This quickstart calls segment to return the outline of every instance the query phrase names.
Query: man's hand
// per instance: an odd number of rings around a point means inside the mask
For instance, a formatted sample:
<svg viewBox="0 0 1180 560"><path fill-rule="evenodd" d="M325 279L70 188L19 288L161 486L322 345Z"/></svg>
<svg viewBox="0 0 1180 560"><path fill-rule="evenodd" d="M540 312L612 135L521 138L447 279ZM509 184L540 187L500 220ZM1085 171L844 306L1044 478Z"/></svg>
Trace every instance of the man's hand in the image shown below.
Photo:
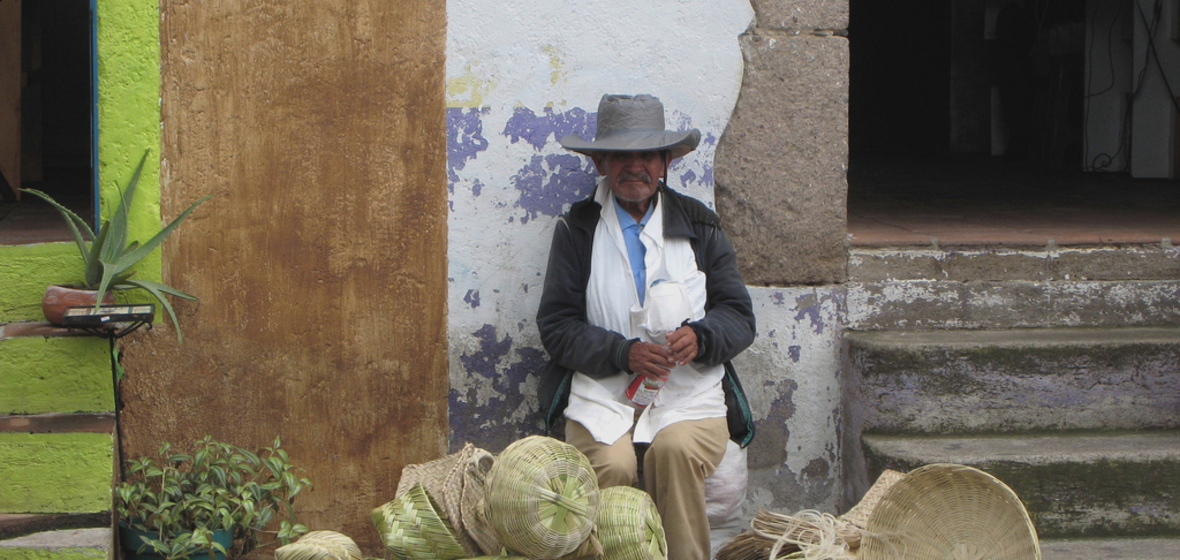
<svg viewBox="0 0 1180 560"><path fill-rule="evenodd" d="M668 346L672 358L675 362L675 365L682 365L690 363L697 357L699 344L697 336L694 330L689 326L685 325L668 334L667 337Z"/></svg>
<svg viewBox="0 0 1180 560"><path fill-rule="evenodd" d="M638 341L631 345L628 358L631 371L637 374L665 378L669 375L671 368L676 365L672 355L664 346L648 342Z"/></svg>

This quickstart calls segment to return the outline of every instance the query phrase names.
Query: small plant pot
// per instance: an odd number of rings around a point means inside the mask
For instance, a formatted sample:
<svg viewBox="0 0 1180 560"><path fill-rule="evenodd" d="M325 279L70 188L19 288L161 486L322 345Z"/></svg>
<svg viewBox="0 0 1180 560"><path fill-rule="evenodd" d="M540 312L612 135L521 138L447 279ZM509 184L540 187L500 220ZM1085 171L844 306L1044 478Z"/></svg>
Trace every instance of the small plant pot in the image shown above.
<svg viewBox="0 0 1180 560"><path fill-rule="evenodd" d="M124 557L130 560L164 560L163 556L157 554L149 547L143 552L137 552L144 543L144 539L159 539L159 531L146 531L129 527L120 522L119 524L121 545L124 552ZM233 532L228 530L215 530L213 534L213 540L220 544L228 550L233 544ZM203 550L193 550L187 558L191 560L204 560L209 557ZM225 560L225 554L214 551L213 560Z"/></svg>
<svg viewBox="0 0 1180 560"><path fill-rule="evenodd" d="M56 326L65 326L63 319L66 308L73 306L92 306L96 304L98 299L98 293L94 290L83 290L71 288L65 285L55 284L47 287L42 304L43 313L47 321ZM103 299L103 304L113 304L115 300L113 292L108 291Z"/></svg>

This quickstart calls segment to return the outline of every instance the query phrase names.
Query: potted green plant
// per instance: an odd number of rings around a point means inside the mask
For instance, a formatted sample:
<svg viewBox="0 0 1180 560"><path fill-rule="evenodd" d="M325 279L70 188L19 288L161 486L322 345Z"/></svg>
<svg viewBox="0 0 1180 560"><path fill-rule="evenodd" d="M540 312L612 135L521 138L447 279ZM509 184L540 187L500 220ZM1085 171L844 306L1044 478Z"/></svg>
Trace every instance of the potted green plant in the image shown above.
<svg viewBox="0 0 1180 560"><path fill-rule="evenodd" d="M299 477L279 439L259 454L206 437L195 442L195 450L191 454L175 452L169 443L162 443L157 457L146 456L129 462L124 481L115 487L115 504L124 551L141 560L155 556L167 560L190 558L238 558L256 549L276 544L286 544L308 530L306 526L296 523L293 505L296 496L312 484L307 478ZM271 527L277 516L281 516L277 527Z"/></svg>
<svg viewBox="0 0 1180 560"><path fill-rule="evenodd" d="M129 212L143 167L150 150L146 150L125 189L119 190L119 203L109 220L102 221L96 232L92 230L86 221L42 191L31 189L21 191L45 200L58 210L68 224L84 264L81 278L71 284L53 285L48 288L43 303L43 309L49 322L60 326L65 308L70 305L85 305L111 301L108 291L141 288L151 293L167 312L180 340L181 331L174 311L165 294L191 300L197 297L162 283L134 277L133 267L152 252L195 208L213 195L208 195L197 201L143 244L129 238ZM69 289L91 291L93 295L81 295L65 291Z"/></svg>

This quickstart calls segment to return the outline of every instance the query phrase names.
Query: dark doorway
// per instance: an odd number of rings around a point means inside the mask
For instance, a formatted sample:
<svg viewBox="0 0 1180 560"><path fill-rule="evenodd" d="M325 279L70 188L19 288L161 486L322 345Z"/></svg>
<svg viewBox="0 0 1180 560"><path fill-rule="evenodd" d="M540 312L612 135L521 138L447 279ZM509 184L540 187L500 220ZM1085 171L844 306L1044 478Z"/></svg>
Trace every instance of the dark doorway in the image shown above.
<svg viewBox="0 0 1180 560"><path fill-rule="evenodd" d="M1132 26L1132 10L1113 0L972 0L892 2L850 0L849 229L855 245L920 245L933 243L975 245L1043 245L1050 242L1086 244L1158 242L1180 234L1180 190L1173 179L1131 179L1126 166L1120 170L1084 164L1086 150L1099 143L1086 139L1100 113L1087 114L1087 100L1098 94L1118 97L1118 87L1135 88L1129 68L1144 68L1144 59L1131 60L1131 42L1149 33ZM1116 116L1114 108L1101 115L1113 130L1131 122L1129 109ZM1102 91L1117 73L1116 91ZM1088 86L1087 74L1097 85Z"/></svg>
<svg viewBox="0 0 1180 560"><path fill-rule="evenodd" d="M4 143L5 155L19 160L17 176L4 179L11 187L0 204L0 243L20 243L68 238L68 231L58 214L36 197L19 195L16 191L31 188L44 191L85 219L92 220L95 214L94 131L93 18L91 0L10 0L17 8L5 11L4 29L15 30L19 18L19 49L4 49L0 57L19 57L19 139Z"/></svg>

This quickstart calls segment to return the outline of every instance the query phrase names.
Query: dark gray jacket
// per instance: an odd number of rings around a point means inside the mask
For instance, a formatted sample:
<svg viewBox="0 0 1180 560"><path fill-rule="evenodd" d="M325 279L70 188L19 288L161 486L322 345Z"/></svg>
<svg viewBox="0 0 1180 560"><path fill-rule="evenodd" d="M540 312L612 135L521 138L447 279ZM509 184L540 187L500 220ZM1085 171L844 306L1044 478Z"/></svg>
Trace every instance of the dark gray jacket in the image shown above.
<svg viewBox="0 0 1180 560"><path fill-rule="evenodd" d="M593 377L605 377L621 371L629 372L628 357L630 347L637 339L626 340L622 334L591 325L587 322L585 292L589 281L592 246L602 207L591 198L576 203L558 222L554 233L537 321L543 344L551 359L542 372L539 387L540 404L545 415L547 432L560 417L568 402L571 376L575 370ZM720 227L718 216L698 201L661 185L665 237L689 238L699 269L706 274L706 315L701 321L688 323L698 335L699 351L695 361L707 365L723 364L726 372L723 383L731 439L744 448L752 440L755 430L747 400L730 360L750 345L757 333L750 296L737 267L735 250Z"/></svg>

